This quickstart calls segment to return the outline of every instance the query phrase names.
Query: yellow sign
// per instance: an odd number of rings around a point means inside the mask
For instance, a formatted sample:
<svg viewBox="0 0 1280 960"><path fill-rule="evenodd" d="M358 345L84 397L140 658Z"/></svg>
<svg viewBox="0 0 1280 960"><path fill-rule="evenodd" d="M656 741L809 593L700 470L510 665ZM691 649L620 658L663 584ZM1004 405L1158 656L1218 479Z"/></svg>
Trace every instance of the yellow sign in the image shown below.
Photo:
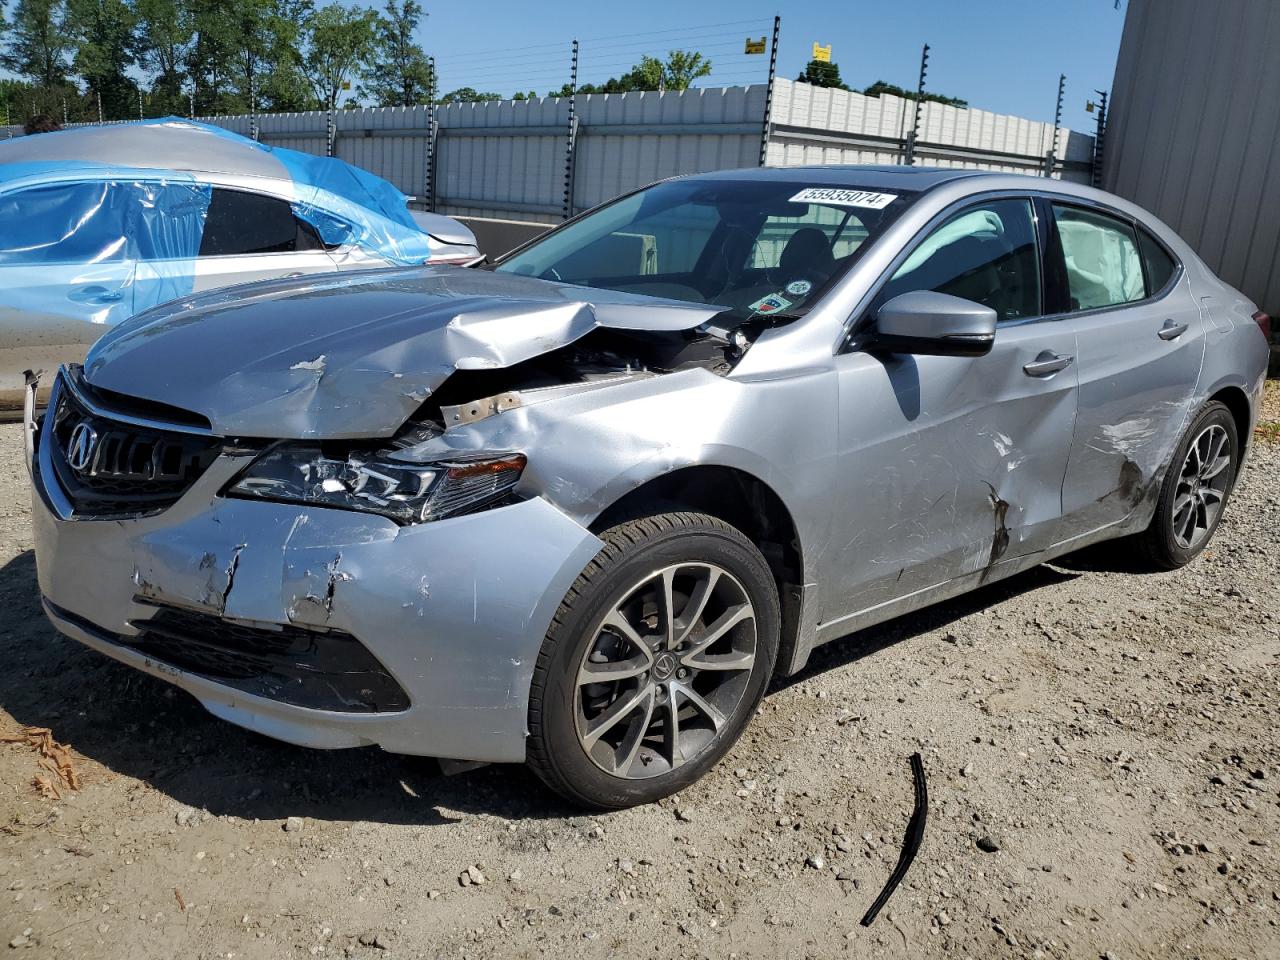
<svg viewBox="0 0 1280 960"><path fill-rule="evenodd" d="M351 85L350 81L343 81L341 84L341 89L346 91L351 89Z"/></svg>
<svg viewBox="0 0 1280 960"><path fill-rule="evenodd" d="M831 62L831 45L821 46L815 41L812 46L812 60L827 63Z"/></svg>
<svg viewBox="0 0 1280 960"><path fill-rule="evenodd" d="M766 52L766 37L762 36L759 40L754 40L749 37L745 39L745 46L744 53L748 55L763 54Z"/></svg>

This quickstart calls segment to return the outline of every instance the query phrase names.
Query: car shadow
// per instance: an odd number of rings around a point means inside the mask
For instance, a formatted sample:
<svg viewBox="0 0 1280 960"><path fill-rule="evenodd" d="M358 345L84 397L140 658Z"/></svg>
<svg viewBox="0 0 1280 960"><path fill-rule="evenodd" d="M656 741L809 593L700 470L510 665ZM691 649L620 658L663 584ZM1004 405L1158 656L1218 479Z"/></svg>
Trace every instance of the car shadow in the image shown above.
<svg viewBox="0 0 1280 960"><path fill-rule="evenodd" d="M795 674L775 680L770 692L775 692L806 681L819 674L835 668L850 665L900 643L944 627L964 617L1004 602L1024 593L1074 580L1078 574L1057 569L1058 564L1056 560L1053 567L1041 565L996 583L976 589L951 600L932 605L912 613L857 631L816 648L805 667Z"/></svg>
<svg viewBox="0 0 1280 960"><path fill-rule="evenodd" d="M0 601L7 614L0 626L0 704L20 726L49 727L58 741L113 772L140 780L179 802L214 814L266 820L297 816L334 821L362 821L429 826L457 822L459 814L482 813L513 820L564 819L582 814L547 790L521 765L493 765L446 777L435 760L389 754L375 748L327 751L296 747L242 729L212 716L192 697L176 687L128 667L60 635L47 621L41 609L33 552L27 551L0 567ZM834 667L846 665L1027 591L1072 579L1071 574L1040 567L965 596L863 631L817 649L804 670L773 685L774 693Z"/></svg>
<svg viewBox="0 0 1280 960"><path fill-rule="evenodd" d="M50 727L56 740L116 773L139 779L181 803L217 814L268 820L296 816L330 820L430 825L454 822L460 813L483 812L514 820L570 817L582 814L545 789L527 769L517 765L494 765L446 777L435 760L387 753L375 748L328 751L292 746L242 729L212 716L187 692L117 662L59 634L46 620L41 607L33 553L29 550L0 567L0 603L7 612L0 627L0 704L20 726Z"/></svg>

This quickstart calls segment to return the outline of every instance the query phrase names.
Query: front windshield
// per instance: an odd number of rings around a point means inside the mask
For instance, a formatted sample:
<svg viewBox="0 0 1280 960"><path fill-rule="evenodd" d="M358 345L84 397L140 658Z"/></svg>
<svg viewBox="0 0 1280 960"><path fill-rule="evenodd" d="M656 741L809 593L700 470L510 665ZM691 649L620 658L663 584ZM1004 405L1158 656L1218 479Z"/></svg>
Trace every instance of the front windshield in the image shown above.
<svg viewBox="0 0 1280 960"><path fill-rule="evenodd" d="M578 285L719 306L739 321L758 316L799 314L815 302L832 282L849 268L869 241L873 240L915 199L915 192L887 192L822 181L813 182L789 180L678 180L660 183L609 204L553 232L497 264L494 270Z"/></svg>

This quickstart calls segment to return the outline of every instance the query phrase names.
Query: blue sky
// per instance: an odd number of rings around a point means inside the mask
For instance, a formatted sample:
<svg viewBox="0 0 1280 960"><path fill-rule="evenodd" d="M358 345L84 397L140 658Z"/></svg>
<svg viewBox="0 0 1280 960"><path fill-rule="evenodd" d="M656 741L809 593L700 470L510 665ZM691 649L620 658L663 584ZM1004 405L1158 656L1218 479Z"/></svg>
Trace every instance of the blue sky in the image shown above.
<svg viewBox="0 0 1280 960"><path fill-rule="evenodd" d="M880 79L906 87L915 87L922 43L931 44L927 88L966 99L975 107L1051 122L1059 73L1068 75L1063 124L1092 133L1093 117L1083 109L1096 88L1109 89L1124 19L1124 2L1116 9L1114 0L864 0L787 2L748 0L657 0L623 4L574 0L490 0L486 3L425 3L429 15L419 37L425 48L437 57L442 90L464 86L509 95L519 88L544 93L568 81L568 41L578 36L582 51L581 81L600 81L623 72L645 52L660 56L673 47L702 50L713 60L713 74L705 83L744 83L767 76L767 57L742 56L743 39L770 31L775 12L782 16L778 74L794 79L809 58L813 41L829 45L846 83L858 89Z"/></svg>

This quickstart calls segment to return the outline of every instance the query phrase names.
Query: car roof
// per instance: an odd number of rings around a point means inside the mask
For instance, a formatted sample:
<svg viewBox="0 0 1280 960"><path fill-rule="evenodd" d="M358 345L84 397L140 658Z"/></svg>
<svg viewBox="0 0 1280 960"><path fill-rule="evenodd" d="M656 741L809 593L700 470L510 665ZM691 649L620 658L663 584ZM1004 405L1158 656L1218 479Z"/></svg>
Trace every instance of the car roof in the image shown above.
<svg viewBox="0 0 1280 960"><path fill-rule="evenodd" d="M115 165L123 168L164 170L289 179L287 168L271 152L244 138L204 125L174 118L166 121L87 126L55 132L24 136L0 142L0 165L57 162L65 166L80 163L99 169L104 165Z"/></svg>
<svg viewBox="0 0 1280 960"><path fill-rule="evenodd" d="M1009 176L970 169L891 165L812 165L788 167L762 167L734 169L690 175L687 179L726 180L761 180L844 186L905 191L924 191L940 184L966 178L989 176Z"/></svg>

